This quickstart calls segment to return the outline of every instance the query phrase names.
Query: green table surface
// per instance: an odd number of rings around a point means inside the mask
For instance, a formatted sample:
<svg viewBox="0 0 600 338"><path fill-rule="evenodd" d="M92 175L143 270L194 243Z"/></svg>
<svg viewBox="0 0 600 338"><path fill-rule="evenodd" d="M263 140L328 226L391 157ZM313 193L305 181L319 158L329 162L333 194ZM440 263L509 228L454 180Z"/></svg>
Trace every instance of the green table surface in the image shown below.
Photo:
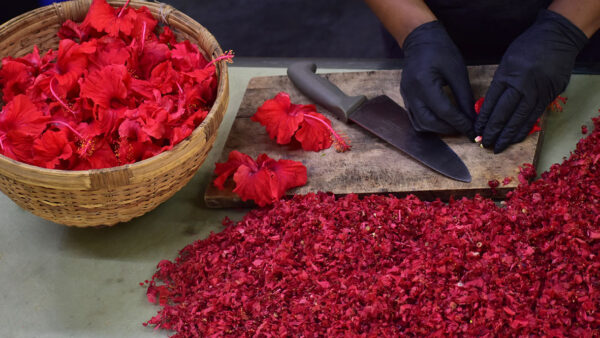
<svg viewBox="0 0 600 338"><path fill-rule="evenodd" d="M147 302L144 288L138 284L151 277L161 259L174 259L180 249L196 240L207 237L211 231L217 232L222 229L221 222L225 216L238 221L247 210L212 210L203 205L203 195L216 161L222 149L250 78L257 76L284 75L286 68L239 66L230 68L230 103L216 142L209 156L191 182L170 199L148 214L128 222L105 228L72 228L46 221L23 210L4 195L0 193L0 337L157 337L167 336L166 332L143 327L142 323L151 318L159 308ZM565 94L569 100L563 112L550 114L538 166L538 172L561 160L573 149L581 135L581 127L584 123L591 129L591 117L598 115L600 104L600 76L586 75L573 75ZM330 68L318 72L345 71L341 69Z"/></svg>

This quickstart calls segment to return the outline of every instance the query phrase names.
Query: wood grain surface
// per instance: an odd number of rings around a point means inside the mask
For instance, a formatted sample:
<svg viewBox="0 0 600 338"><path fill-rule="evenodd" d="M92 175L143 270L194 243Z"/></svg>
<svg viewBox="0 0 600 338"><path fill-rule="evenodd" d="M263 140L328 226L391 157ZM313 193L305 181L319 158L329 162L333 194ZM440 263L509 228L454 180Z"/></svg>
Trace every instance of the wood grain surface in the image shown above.
<svg viewBox="0 0 600 338"><path fill-rule="evenodd" d="M289 92L293 103L307 104L313 102L298 91L286 76L253 77L248 86L219 161L225 162L230 151L237 150L255 158L263 152L275 159L285 158L303 162L308 170L308 184L292 190L288 194L302 194L321 191L342 195L351 193L362 194L380 193L400 195L414 194L423 199L430 200L438 198L445 200L451 197L472 196L479 194L500 199L517 186L518 167L524 163L536 164L538 147L543 131L532 134L524 141L510 147L501 154L494 155L491 150L483 149L463 136L443 137L445 141L465 163L472 176L472 183L459 182L436 173L370 133L353 124L347 125L337 120L323 108L318 106L318 111L331 119L335 129L347 135L351 141L352 149L344 153L338 153L332 148L319 152L307 152L302 150L298 144L280 145L269 138L264 127L249 119L260 105L281 91ZM404 107L399 88L401 70L383 70L377 71L321 74L337 85L348 95L365 95L369 98L384 94ZM205 192L205 201L207 206L216 208L246 206L252 206L252 202L244 202L232 192L235 184L230 178L224 190L220 191L211 184ZM468 68L475 99L483 96L492 78L496 66L476 66ZM495 179L501 182L506 177L513 177L512 183L500 185L494 194L487 183Z"/></svg>

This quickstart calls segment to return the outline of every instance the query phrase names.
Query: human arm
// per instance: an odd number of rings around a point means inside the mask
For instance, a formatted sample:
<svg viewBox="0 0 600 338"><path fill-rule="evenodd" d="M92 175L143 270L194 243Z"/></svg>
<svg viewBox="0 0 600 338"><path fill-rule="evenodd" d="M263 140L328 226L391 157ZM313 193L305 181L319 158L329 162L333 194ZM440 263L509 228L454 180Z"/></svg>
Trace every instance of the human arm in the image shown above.
<svg viewBox="0 0 600 338"><path fill-rule="evenodd" d="M581 30L589 39L600 27L600 1L596 0L554 0L548 9L562 15Z"/></svg>
<svg viewBox="0 0 600 338"><path fill-rule="evenodd" d="M461 54L433 13L422 0L364 0L403 49L404 55L404 63L401 81L401 92L415 130L451 134L459 132L474 138L473 122L475 118L473 107L473 99L466 68ZM458 106L454 106L442 89L446 84L451 88Z"/></svg>
<svg viewBox="0 0 600 338"><path fill-rule="evenodd" d="M551 101L566 88L577 56L589 37L600 28L600 0L555 0L547 10L542 10L534 24L516 39L511 44L505 53L488 91L480 113L475 123L475 132L482 137L482 145L493 148L495 153L503 152L507 147L524 139L533 125Z"/></svg>
<svg viewBox="0 0 600 338"><path fill-rule="evenodd" d="M417 27L425 23L438 20L423 0L364 0L367 4L392 36L393 36L401 47L407 35Z"/></svg>

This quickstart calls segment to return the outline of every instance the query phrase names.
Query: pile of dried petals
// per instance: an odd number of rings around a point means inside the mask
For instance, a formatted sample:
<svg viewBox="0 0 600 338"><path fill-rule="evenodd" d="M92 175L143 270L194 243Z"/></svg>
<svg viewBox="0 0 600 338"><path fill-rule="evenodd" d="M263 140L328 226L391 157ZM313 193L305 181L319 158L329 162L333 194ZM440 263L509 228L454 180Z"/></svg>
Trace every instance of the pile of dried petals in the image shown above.
<svg viewBox="0 0 600 338"><path fill-rule="evenodd" d="M94 0L87 15L81 25L67 19L57 34L61 38L57 51L50 50L42 56L36 46L31 53L19 58L7 57L2 60L0 80L5 105L0 114L0 153L16 160L46 168L78 170L105 168L140 161L169 149L188 136L206 117L215 99L217 84L214 62L209 62L190 41L177 42L174 33L166 26L161 29L146 7L135 9L128 7L128 2L120 9L113 8L104 0ZM222 58L232 58L229 53Z"/></svg>
<svg viewBox="0 0 600 338"><path fill-rule="evenodd" d="M187 246L174 261L162 260L147 289L148 300L162 305L160 312L145 324L176 331L178 337L219 334L241 336L267 335L320 336L362 335L369 336L427 335L448 336L599 336L600 325L600 117L594 120L595 130L578 143L576 150L561 164L555 164L536 181L528 182L536 173L532 166L524 166L519 177L521 183L501 206L481 197L460 200L425 202L411 196L404 198L350 195L339 199L323 193L297 196L290 200L276 202L274 206L252 211L236 224L230 224L221 232Z"/></svg>

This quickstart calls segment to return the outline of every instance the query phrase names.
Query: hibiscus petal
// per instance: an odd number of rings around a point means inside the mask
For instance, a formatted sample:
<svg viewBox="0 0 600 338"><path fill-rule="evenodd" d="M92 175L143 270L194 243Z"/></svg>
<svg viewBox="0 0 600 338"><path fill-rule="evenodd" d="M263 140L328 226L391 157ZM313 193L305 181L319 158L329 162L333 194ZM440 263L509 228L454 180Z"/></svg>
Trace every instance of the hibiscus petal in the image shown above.
<svg viewBox="0 0 600 338"><path fill-rule="evenodd" d="M135 18L133 22L133 28L130 36L138 41L146 40L149 38L156 38L156 36L153 32L158 23L158 22L152 15L149 9L145 6L141 6L139 9L132 8L132 10L135 14Z"/></svg>
<svg viewBox="0 0 600 338"><path fill-rule="evenodd" d="M152 71L157 65L169 59L170 59L170 51L167 45L154 41L149 41L144 44L143 50L138 50L132 54L132 56L129 61L130 67L137 76L143 79L149 79ZM130 66L135 64L135 67Z"/></svg>
<svg viewBox="0 0 600 338"><path fill-rule="evenodd" d="M64 39L59 42L58 54L57 58L56 67L57 72L56 77L62 91L59 93L64 94L70 91L76 83L77 80L87 68L89 56L96 52L96 41L85 42L81 44L79 44L72 40Z"/></svg>
<svg viewBox="0 0 600 338"><path fill-rule="evenodd" d="M296 132L295 137L301 144L304 151L318 151L329 148L333 143L330 130L325 124L331 125L331 121L321 114L315 112L305 113L305 117L298 131ZM306 118L306 115L311 116L315 118Z"/></svg>
<svg viewBox="0 0 600 338"><path fill-rule="evenodd" d="M85 146L78 150L81 160L72 170L81 170L98 169L114 167L120 164L113 150L108 142L106 142L99 138L94 138L86 142Z"/></svg>
<svg viewBox="0 0 600 338"><path fill-rule="evenodd" d="M139 142L144 143L142 142L150 141L150 138L143 129L141 124L137 121L128 119L124 119L121 123L118 129L119 136L123 139L126 139L131 142Z"/></svg>
<svg viewBox="0 0 600 338"><path fill-rule="evenodd" d="M74 40L76 39L80 41L84 41L88 33L83 29L82 29L80 25L69 19L68 18L61 26L57 34L60 39L70 39Z"/></svg>
<svg viewBox="0 0 600 338"><path fill-rule="evenodd" d="M143 122L142 127L145 133L152 137L156 139L161 139L165 137L166 126L166 122L168 113L165 109L154 102L150 101L141 104L137 110L139 117Z"/></svg>
<svg viewBox="0 0 600 338"><path fill-rule="evenodd" d="M279 200L285 193L288 189L306 184L307 180L307 171L305 166L300 162L289 160L280 160L276 161L272 159L265 154L260 154L256 160L256 164L252 163L251 165L243 164L239 165L234 175L234 179L236 186L233 192L237 193L243 201L251 199L261 207Z"/></svg>
<svg viewBox="0 0 600 338"><path fill-rule="evenodd" d="M93 0L89 10L84 20L80 26L84 29L93 28L99 32L105 32L114 37L118 37L120 32L124 33L127 37L130 35L134 27L135 13L129 8L125 9L121 16L117 17L118 11L107 3L106 0Z"/></svg>
<svg viewBox="0 0 600 338"><path fill-rule="evenodd" d="M168 45L175 45L177 42L175 36L173 32L169 27L170 26L164 26L162 31L159 36L159 41Z"/></svg>
<svg viewBox="0 0 600 338"><path fill-rule="evenodd" d="M203 68L207 63L204 57L201 55L196 46L192 45L188 40L179 43L177 43L173 46L172 53L173 65L176 70L185 72L189 72L199 68Z"/></svg>
<svg viewBox="0 0 600 338"><path fill-rule="evenodd" d="M16 96L20 94L24 94L29 87L30 87L34 80L30 67L23 63L15 60L7 59L2 60L2 68L0 68L0 85L2 86L3 98L3 102L8 102Z"/></svg>
<svg viewBox="0 0 600 338"><path fill-rule="evenodd" d="M0 134L12 131L17 131L22 134L33 137L37 137L45 130L49 117L43 115L43 112L36 107L26 95L18 95L6 105L0 114Z"/></svg>
<svg viewBox="0 0 600 338"><path fill-rule="evenodd" d="M16 131L11 131L4 135L0 135L0 143L2 151L2 154L17 161L27 163L31 163L31 161L33 156L32 151L32 145L34 138L30 136L15 130Z"/></svg>
<svg viewBox="0 0 600 338"><path fill-rule="evenodd" d="M122 104L127 97L128 89L128 85L130 81L130 76L125 66L121 65L109 65L97 71L90 73L83 81L80 92L81 97L91 99L95 104L105 108L110 108L116 105Z"/></svg>
<svg viewBox="0 0 600 338"><path fill-rule="evenodd" d="M288 189L305 185L307 182L307 168L300 162L291 160L281 159L277 161L265 161L264 158L268 155L262 154L257 160L258 166L264 165L276 175L278 190L277 195L277 199L281 198Z"/></svg>
<svg viewBox="0 0 600 338"><path fill-rule="evenodd" d="M89 56L89 63L88 70L93 71L98 70L106 66L115 64L122 65L126 63L130 57L130 52L128 47L122 39L116 38L107 35L97 40L97 49L95 53Z"/></svg>
<svg viewBox="0 0 600 338"><path fill-rule="evenodd" d="M270 204L279 199L278 195L279 189L277 179L273 171L263 168L257 170L246 165L240 165L236 171L233 178L236 184L236 188L232 191L238 194L243 201L252 200L261 207Z"/></svg>
<svg viewBox="0 0 600 338"><path fill-rule="evenodd" d="M266 101L258 108L256 112L251 118L252 121L258 122L266 127L267 132L272 139L276 139L278 144L286 144L290 142L292 137L300 125L304 118L303 113L307 111L306 106L296 105L291 103L289 95L284 92L280 92L272 99Z"/></svg>
<svg viewBox="0 0 600 338"><path fill-rule="evenodd" d="M224 189L224 183L241 165L245 165L251 168L257 169L257 166L254 160L249 156L238 151L235 150L230 152L227 162L221 163L216 163L214 172L217 176L213 183L220 190Z"/></svg>
<svg viewBox="0 0 600 338"><path fill-rule="evenodd" d="M39 138L35 139L33 143L33 148L34 154L33 161L39 166L52 169L59 167L60 161L69 159L74 153L66 132L62 130L48 130Z"/></svg>
<svg viewBox="0 0 600 338"><path fill-rule="evenodd" d="M177 89L177 85L176 84L179 76L172 66L171 61L165 61L155 66L151 72L150 77L150 83L154 86L159 89L162 94L170 93Z"/></svg>

